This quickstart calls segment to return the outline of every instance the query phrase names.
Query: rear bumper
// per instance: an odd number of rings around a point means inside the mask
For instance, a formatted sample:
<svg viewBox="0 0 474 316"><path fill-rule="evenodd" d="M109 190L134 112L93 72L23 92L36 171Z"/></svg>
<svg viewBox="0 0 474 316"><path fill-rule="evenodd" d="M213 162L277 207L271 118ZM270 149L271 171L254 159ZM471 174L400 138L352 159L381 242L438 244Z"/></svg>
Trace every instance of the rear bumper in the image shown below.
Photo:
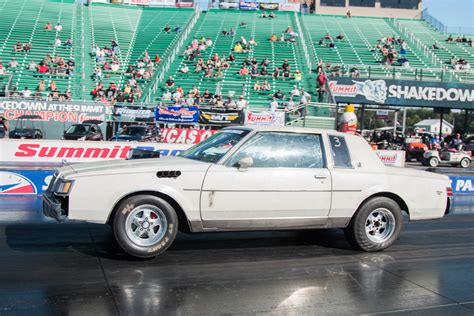
<svg viewBox="0 0 474 316"><path fill-rule="evenodd" d="M445 212L444 214L446 215L449 214L451 205L451 198L449 197L448 196L447 201Z"/></svg>
<svg viewBox="0 0 474 316"><path fill-rule="evenodd" d="M56 197L50 192L46 191L43 195L43 214L47 217L53 218L59 222L63 222L67 220L68 216L67 207L67 202L68 204L67 198L61 198L61 200Z"/></svg>

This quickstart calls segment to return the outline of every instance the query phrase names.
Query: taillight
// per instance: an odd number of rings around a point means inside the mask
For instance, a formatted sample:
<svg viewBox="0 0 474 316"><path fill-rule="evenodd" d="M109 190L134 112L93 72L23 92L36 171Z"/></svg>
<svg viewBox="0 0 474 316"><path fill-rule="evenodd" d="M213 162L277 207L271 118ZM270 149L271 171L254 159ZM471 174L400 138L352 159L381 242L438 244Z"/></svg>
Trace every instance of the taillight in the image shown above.
<svg viewBox="0 0 474 316"><path fill-rule="evenodd" d="M447 196L449 197L453 197L453 191L451 187L447 187Z"/></svg>

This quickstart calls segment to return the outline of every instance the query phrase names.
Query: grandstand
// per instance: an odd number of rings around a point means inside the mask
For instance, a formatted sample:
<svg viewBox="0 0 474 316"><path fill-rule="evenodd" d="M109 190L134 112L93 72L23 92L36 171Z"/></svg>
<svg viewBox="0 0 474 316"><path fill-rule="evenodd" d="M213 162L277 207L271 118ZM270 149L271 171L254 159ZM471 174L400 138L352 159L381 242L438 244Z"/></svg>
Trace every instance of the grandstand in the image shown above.
<svg viewBox="0 0 474 316"><path fill-rule="evenodd" d="M328 15L303 15L292 12L277 12L276 19L263 19L258 11L215 10L199 13L193 9L175 8L155 8L99 4L84 6L72 0L24 0L18 1L0 0L0 60L7 73L0 76L0 82L10 90L35 89L40 80L44 80L47 88L54 80L61 94L70 88L74 100L92 100L91 91L101 82L106 89L112 81L122 91L132 75L127 69L137 70L137 63L147 52L152 60L158 54L162 61L154 63L150 78L137 80L140 91L133 102L140 103L149 100L153 106L161 101L165 81L170 75L187 92L195 85L202 93L206 88L225 97L243 95L253 110L267 109L274 91L281 90L287 97L281 102L286 102L293 87L303 88L313 94L313 102L317 99L315 80L318 60L330 66L341 65L342 75L348 75L349 68L358 67L361 77L437 81L474 82L474 73L467 71L455 71L447 63L453 55L474 64L474 48L464 43L449 43L445 41L447 35L439 33L422 20L369 17L354 17L350 20L344 16ZM248 40L253 37L258 44L249 53L234 53L236 59L220 78L206 78L203 72L194 73L195 61L187 61L184 51L194 38L210 38L214 43L199 56L205 61L215 54L226 58L232 51L233 45L243 36ZM280 67L286 58L290 64L292 77L297 69L302 72L302 80L274 78L270 75L263 77L239 76L238 71L246 57L256 58L259 64L265 57L271 60L267 70L271 74L275 67ZM394 36L404 38L408 47L405 57L411 62L409 67L381 65L382 57L374 48L382 37ZM27 69L31 60L39 64L48 54L52 57L61 56L65 61L75 60L74 70L67 74L45 73ZM104 60L97 60L95 53L96 48L111 47L114 40L120 48L115 55L119 66L117 70L104 69L101 78L95 75L96 69L103 67ZM269 42L271 34L278 36L289 27L300 34L294 42ZM343 33L344 40L336 42L334 49L318 43L328 32L333 37ZM313 106L308 113L316 117L330 117L334 115L328 109ZM272 89L266 92L254 91L253 87L256 81L268 80ZM18 42L33 44L30 52L14 52L14 45ZM48 31L43 28L49 21L53 26L60 22L62 26L62 31ZM181 25L182 32L163 31L168 24L172 28ZM178 71L185 63L189 66L190 71L186 76ZM222 30L234 28L236 32L233 36L223 35ZM17 68L9 68L8 64L15 58L18 63ZM72 38L72 47L64 45L67 38ZM44 99L52 92L47 89L41 93ZM59 46L54 44L56 38L60 38L63 43ZM439 43L440 49L431 48L435 42ZM112 56L106 56L105 61L112 63ZM57 70L57 65L53 63L50 67ZM247 22L245 27L239 26L241 22ZM298 104L298 96L293 99Z"/></svg>

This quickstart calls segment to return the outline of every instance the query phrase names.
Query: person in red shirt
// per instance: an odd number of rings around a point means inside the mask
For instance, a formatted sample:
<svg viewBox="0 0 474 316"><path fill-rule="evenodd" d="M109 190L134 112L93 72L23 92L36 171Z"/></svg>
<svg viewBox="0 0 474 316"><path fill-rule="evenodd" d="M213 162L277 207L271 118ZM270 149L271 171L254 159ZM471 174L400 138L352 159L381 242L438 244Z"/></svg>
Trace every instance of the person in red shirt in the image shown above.
<svg viewBox="0 0 474 316"><path fill-rule="evenodd" d="M45 64L41 63L38 68L38 72L43 74L47 73L49 69L48 68Z"/></svg>
<svg viewBox="0 0 474 316"><path fill-rule="evenodd" d="M155 63L159 63L161 60L160 56L157 54L156 54L154 58L154 61Z"/></svg>
<svg viewBox="0 0 474 316"><path fill-rule="evenodd" d="M326 87L327 80L328 80L324 72L319 72L319 74L317 78L318 92L318 102L323 102L324 95Z"/></svg>
<svg viewBox="0 0 474 316"><path fill-rule="evenodd" d="M245 76L249 74L249 69L248 71L247 67L243 66L240 70L239 73L241 76Z"/></svg>

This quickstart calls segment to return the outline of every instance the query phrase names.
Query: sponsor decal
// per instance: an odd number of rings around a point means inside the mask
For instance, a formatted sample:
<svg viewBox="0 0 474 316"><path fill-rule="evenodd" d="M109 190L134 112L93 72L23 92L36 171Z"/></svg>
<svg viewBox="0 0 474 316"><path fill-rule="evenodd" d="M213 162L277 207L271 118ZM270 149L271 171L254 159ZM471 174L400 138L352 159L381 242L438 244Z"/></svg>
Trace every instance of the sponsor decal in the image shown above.
<svg viewBox="0 0 474 316"><path fill-rule="evenodd" d="M300 12L300 3L279 3L279 10L283 11L287 11Z"/></svg>
<svg viewBox="0 0 474 316"><path fill-rule="evenodd" d="M386 165L401 167L405 167L405 151L387 150L377 150L375 151L381 161Z"/></svg>
<svg viewBox="0 0 474 316"><path fill-rule="evenodd" d="M239 8L242 10L258 10L259 6L259 2L253 1L240 1Z"/></svg>
<svg viewBox="0 0 474 316"><path fill-rule="evenodd" d="M259 8L260 6L260 10L278 10L279 6L279 4L277 3L260 3Z"/></svg>
<svg viewBox="0 0 474 316"><path fill-rule="evenodd" d="M348 78L338 78L329 82L330 89L337 102L346 103L374 103L392 105L407 105L431 107L446 107L471 108L474 101L474 85L470 84L464 84L451 82L447 83L403 80L356 80Z"/></svg>
<svg viewBox="0 0 474 316"><path fill-rule="evenodd" d="M164 143L187 144L195 144L200 142L211 136L219 131L216 130L204 130L190 129L168 128L161 128L161 135Z"/></svg>
<svg viewBox="0 0 474 316"><path fill-rule="evenodd" d="M199 111L198 107L193 107L162 106L158 106L155 110L155 119L160 122L181 123L197 123L199 119Z"/></svg>
<svg viewBox="0 0 474 316"><path fill-rule="evenodd" d="M250 111L246 111L245 116L245 125L267 125L280 126L284 126L285 122L285 113L281 112L276 112L276 113L264 111L260 112Z"/></svg>
<svg viewBox="0 0 474 316"><path fill-rule="evenodd" d="M37 189L33 182L28 179L20 174L14 172L0 171L0 195L14 195L19 194L24 195L37 194Z"/></svg>
<svg viewBox="0 0 474 316"><path fill-rule="evenodd" d="M116 107L114 110L114 114L120 116L129 118L133 120L138 118L143 119L148 119L153 117L153 111L149 109L141 109L121 107Z"/></svg>
<svg viewBox="0 0 474 316"><path fill-rule="evenodd" d="M474 176L450 176L451 186L454 194L474 194Z"/></svg>
<svg viewBox="0 0 474 316"><path fill-rule="evenodd" d="M177 4L176 2L176 7L193 7L193 2L178 2Z"/></svg>
<svg viewBox="0 0 474 316"><path fill-rule="evenodd" d="M201 109L200 112L199 122L203 124L228 125L241 125L244 119L244 115L243 110L225 109Z"/></svg>

